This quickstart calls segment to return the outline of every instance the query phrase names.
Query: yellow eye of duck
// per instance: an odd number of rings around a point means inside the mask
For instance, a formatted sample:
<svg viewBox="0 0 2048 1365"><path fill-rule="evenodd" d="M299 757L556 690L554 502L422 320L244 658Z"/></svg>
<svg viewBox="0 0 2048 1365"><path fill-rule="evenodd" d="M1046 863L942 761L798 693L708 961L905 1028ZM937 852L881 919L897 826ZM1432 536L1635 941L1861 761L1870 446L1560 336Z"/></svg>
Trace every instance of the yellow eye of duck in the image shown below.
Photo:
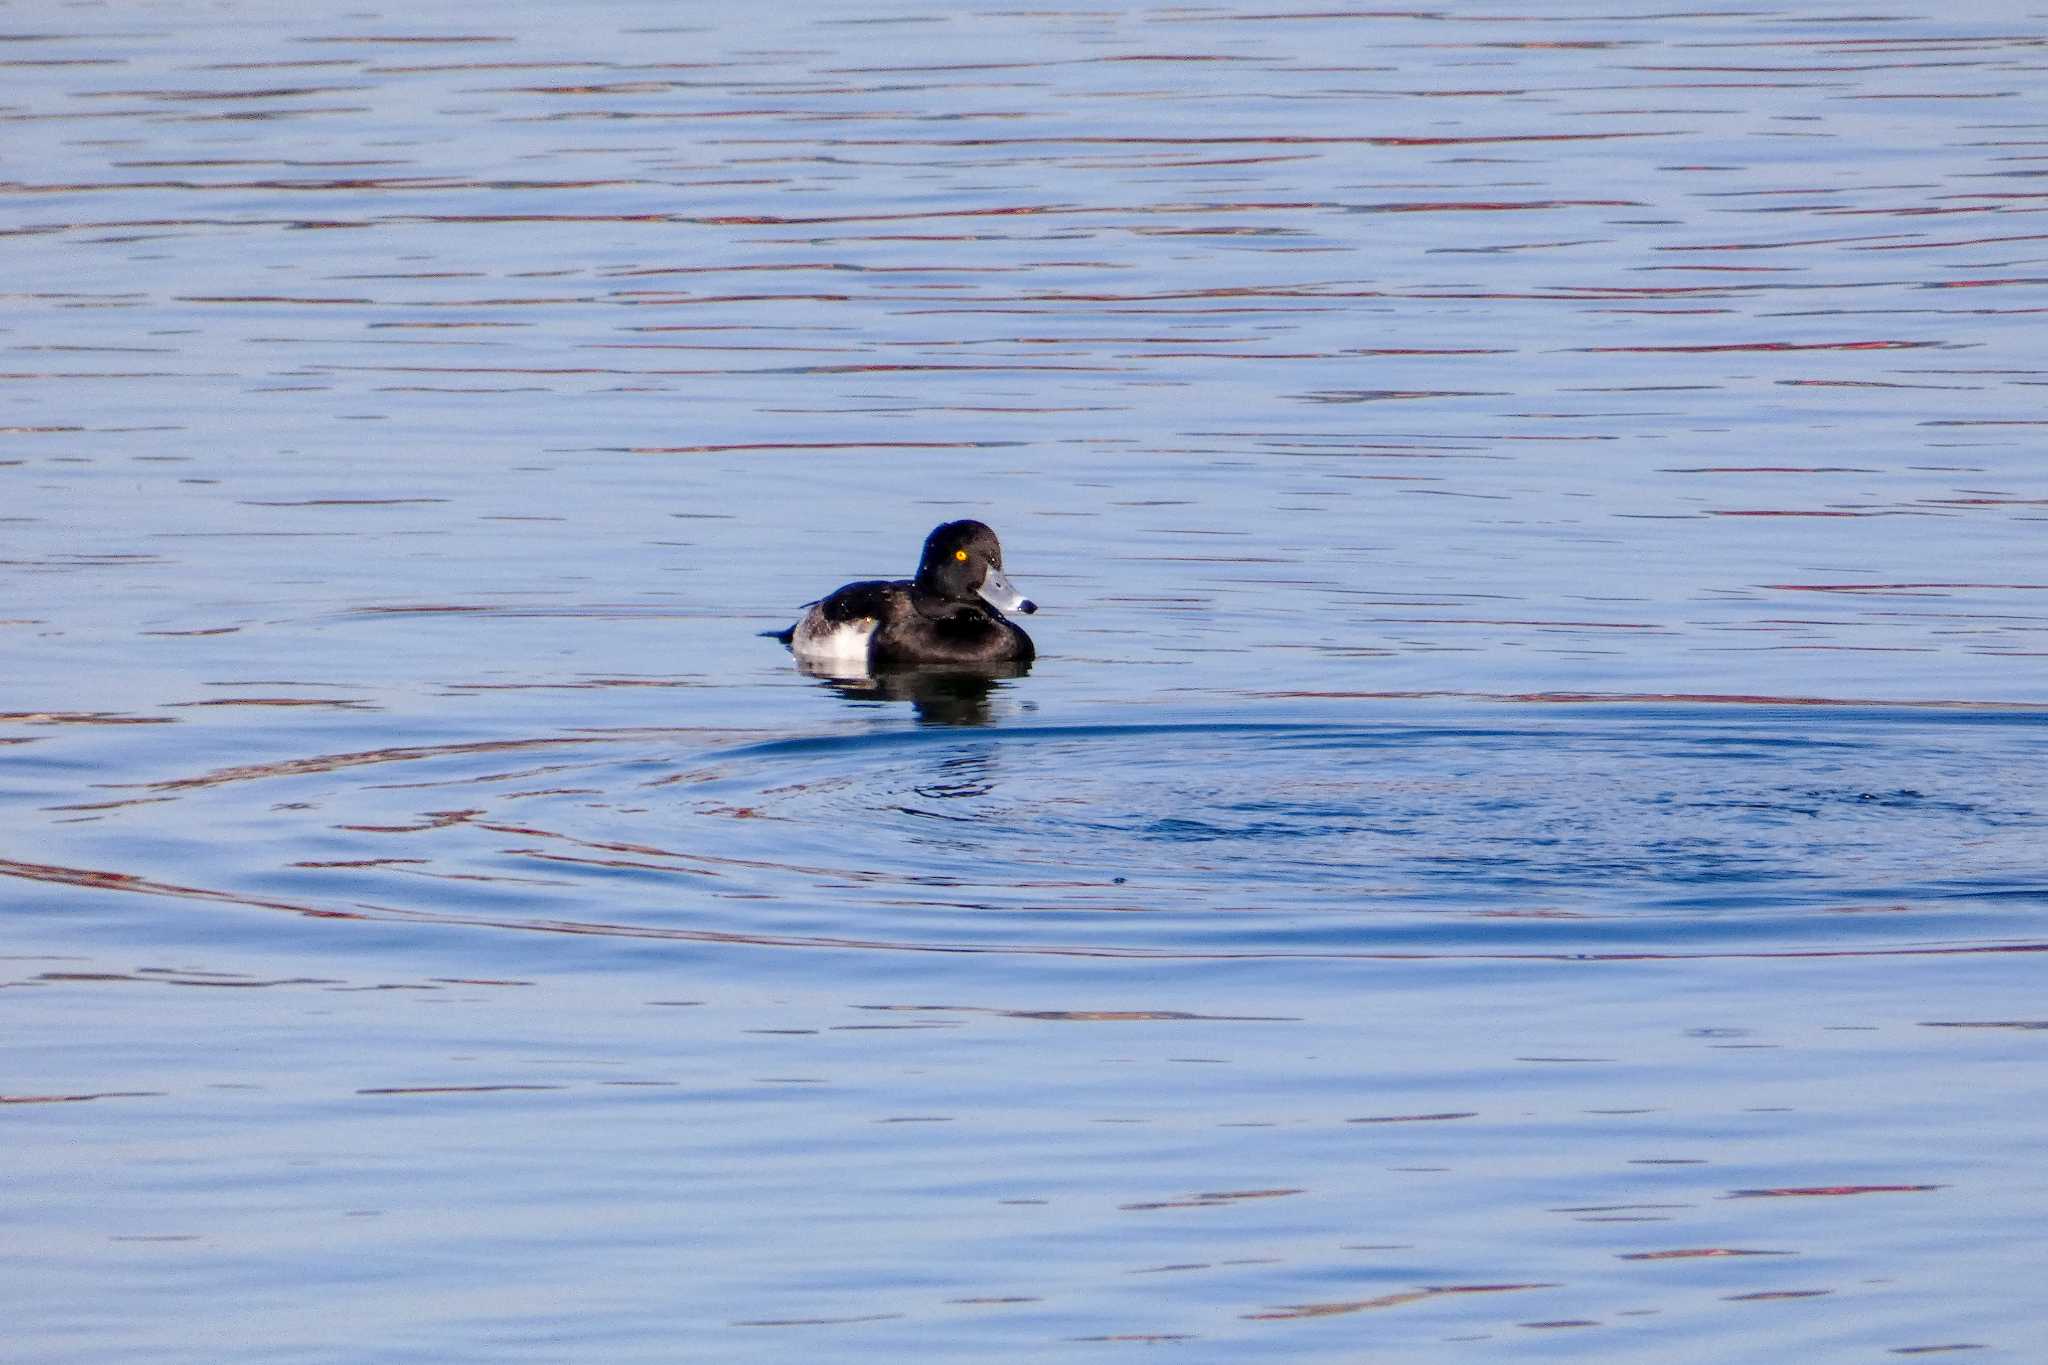
<svg viewBox="0 0 2048 1365"><path fill-rule="evenodd" d="M969 557L968 553L964 550L956 550L955 555L956 561L963 562L967 561Z"/></svg>

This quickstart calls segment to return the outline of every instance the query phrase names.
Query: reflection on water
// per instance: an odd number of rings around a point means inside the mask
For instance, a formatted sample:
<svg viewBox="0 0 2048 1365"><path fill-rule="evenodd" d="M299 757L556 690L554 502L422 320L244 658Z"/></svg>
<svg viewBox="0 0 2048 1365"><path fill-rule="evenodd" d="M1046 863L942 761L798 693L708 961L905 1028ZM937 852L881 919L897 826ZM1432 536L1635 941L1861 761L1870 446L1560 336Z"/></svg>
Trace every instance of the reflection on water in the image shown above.
<svg viewBox="0 0 2048 1365"><path fill-rule="evenodd" d="M1063 1358L1176 1341L1205 1356L1747 1358L2027 1350L2042 1087L2047 573L2041 569L2042 15L2002 2L1954 14L1550 6L1381 11L1282 6L965 10L616 5L479 13L429 2L397 14L53 7L0 33L7 310L0 324L0 978L12 1223L0 1253L10 1344L34 1359L479 1358ZM835 569L959 514L1003 526L1060 605L1031 671L808 678L756 637Z"/></svg>
<svg viewBox="0 0 2048 1365"><path fill-rule="evenodd" d="M995 718L990 699L1009 680L1027 676L1031 663L986 664L974 667L928 666L881 670L871 674L846 675L824 665L798 660L797 670L818 679L833 692L852 701L909 702L919 723L934 725L969 726L989 725Z"/></svg>

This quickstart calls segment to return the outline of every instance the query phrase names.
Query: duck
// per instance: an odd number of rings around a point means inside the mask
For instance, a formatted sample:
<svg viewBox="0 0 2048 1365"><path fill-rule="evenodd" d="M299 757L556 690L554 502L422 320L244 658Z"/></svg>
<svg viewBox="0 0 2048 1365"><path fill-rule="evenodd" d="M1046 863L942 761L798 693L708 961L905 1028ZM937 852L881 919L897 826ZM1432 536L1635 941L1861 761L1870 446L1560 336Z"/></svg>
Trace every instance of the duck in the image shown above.
<svg viewBox="0 0 2048 1365"><path fill-rule="evenodd" d="M1034 642L1005 613L1034 614L1038 608L1003 575L1003 552L995 531L978 520L956 520L939 525L926 538L914 578L907 580L867 580L849 583L806 606L802 617L790 628L773 634L809 669L863 673L934 666L975 667L1027 665L1035 656Z"/></svg>

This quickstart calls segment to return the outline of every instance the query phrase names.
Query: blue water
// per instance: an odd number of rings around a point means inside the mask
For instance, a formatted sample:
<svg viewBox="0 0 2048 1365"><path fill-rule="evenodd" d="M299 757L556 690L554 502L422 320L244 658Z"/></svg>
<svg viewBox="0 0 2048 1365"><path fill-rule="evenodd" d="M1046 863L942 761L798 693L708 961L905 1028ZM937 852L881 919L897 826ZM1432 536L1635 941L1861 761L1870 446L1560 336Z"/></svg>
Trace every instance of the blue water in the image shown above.
<svg viewBox="0 0 2048 1365"><path fill-rule="evenodd" d="M2043 16L2012 4L1947 15L1550 7L1416 11L587 6L487 15L429 4L390 14L27 6L2 24L0 598L0 1297L10 1357L38 1361L1089 1360L1165 1348L1186 1359L2030 1359L2038 1336L2048 932L2048 488L2039 461ZM812 678L763 635L840 581L908 573L931 524L965 514L998 528L1041 655L1024 676L977 681Z"/></svg>

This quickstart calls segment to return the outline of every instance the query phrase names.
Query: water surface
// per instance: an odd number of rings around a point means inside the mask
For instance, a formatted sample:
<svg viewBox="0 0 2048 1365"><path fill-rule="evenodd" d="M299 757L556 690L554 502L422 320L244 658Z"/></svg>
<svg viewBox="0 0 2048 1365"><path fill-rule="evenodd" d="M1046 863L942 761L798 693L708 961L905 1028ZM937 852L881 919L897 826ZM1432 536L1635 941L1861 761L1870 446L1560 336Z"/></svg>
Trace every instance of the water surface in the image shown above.
<svg viewBox="0 0 2048 1365"><path fill-rule="evenodd" d="M2035 1337L2048 895L2048 482L2040 474L2047 24L2039 10L1486 9L678 7L622 3L521 13L18 6L0 21L0 261L0 800L8 1181L0 1283L14 1347L30 1360L1095 1359L1171 1342L1192 1358L1876 1358L1935 1351L2024 1360ZM998 527L1042 657L1028 675L963 690L807 678L763 632L842 580L907 573L931 524L965 514Z"/></svg>

